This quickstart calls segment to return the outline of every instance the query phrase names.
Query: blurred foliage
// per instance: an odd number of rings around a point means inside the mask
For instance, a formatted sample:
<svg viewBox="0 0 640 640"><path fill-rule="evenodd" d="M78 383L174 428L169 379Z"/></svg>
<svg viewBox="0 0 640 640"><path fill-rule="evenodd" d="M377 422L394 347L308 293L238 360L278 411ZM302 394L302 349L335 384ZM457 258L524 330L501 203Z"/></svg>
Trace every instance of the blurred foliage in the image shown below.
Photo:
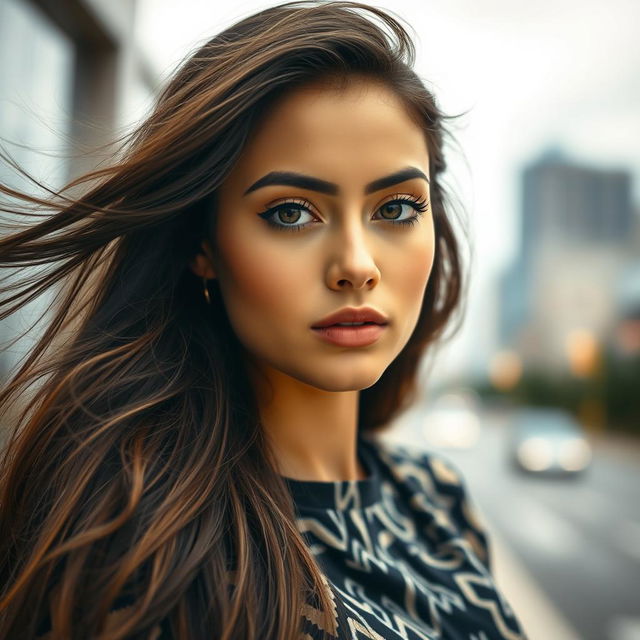
<svg viewBox="0 0 640 640"><path fill-rule="evenodd" d="M607 348L602 353L598 369L592 377L578 378L567 371L563 372L529 368L524 370L518 384L508 391L502 391L494 387L489 380L477 380L470 385L486 400L502 402L515 406L553 406L566 409L584 422L584 415L597 415L600 428L631 433L640 436L640 354L623 357L619 356L613 349Z"/></svg>
<svg viewBox="0 0 640 640"><path fill-rule="evenodd" d="M604 360L603 393L606 411L612 427L634 432L640 435L640 354L627 358L621 358L609 349L605 354Z"/></svg>

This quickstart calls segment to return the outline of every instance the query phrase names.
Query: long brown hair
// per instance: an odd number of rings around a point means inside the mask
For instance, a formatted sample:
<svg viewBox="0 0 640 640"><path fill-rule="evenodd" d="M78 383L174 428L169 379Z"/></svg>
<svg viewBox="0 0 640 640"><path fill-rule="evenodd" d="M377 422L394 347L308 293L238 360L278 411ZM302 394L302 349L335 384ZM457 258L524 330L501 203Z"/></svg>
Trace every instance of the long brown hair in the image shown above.
<svg viewBox="0 0 640 640"><path fill-rule="evenodd" d="M201 282L187 266L216 216L216 190L235 163L260 116L282 93L323 76L347 79L355 74L384 81L407 104L428 141L436 252L418 323L407 345L372 387L360 391L359 430L382 430L414 397L417 367L427 347L442 339L443 329L463 298L460 248L445 208L443 140L445 116L422 80L413 71L415 48L405 28L390 13L356 2L302 1L282 3L243 19L208 41L185 61L161 93L150 116L128 138L120 157L41 199L0 185L8 203L2 209L17 218L0 240L0 264L12 272L3 282L0 318L4 318L47 289L57 292L53 312L41 339L0 394L1 409L20 404L3 456L0 490L0 639L34 638L49 615L52 637L66 640L148 638L161 622L178 638L263 639L289 640L299 636L303 607L314 601L324 617L315 622L333 633L330 588L296 527L294 504L261 432L259 411L242 363L242 347L230 326L215 282L210 286L211 306L205 303ZM125 615L107 622L116 603L133 603ZM45 272L15 268L49 264Z"/></svg>

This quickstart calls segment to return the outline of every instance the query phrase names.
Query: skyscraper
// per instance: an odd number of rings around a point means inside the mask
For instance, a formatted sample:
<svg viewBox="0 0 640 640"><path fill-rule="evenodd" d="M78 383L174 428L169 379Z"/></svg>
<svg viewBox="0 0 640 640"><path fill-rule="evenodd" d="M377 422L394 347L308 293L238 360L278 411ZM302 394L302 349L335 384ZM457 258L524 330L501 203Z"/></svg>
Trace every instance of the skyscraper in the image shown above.
<svg viewBox="0 0 640 640"><path fill-rule="evenodd" d="M577 329L591 331L598 339L608 332L616 312L616 302L612 287L620 272L633 258L633 240L636 223L631 196L631 174L626 171L583 166L568 159L558 150L551 149L523 170L521 187L522 201L519 252L501 282L501 307L499 332L502 345L516 347L527 361L556 366L564 361L564 351L571 332Z"/></svg>

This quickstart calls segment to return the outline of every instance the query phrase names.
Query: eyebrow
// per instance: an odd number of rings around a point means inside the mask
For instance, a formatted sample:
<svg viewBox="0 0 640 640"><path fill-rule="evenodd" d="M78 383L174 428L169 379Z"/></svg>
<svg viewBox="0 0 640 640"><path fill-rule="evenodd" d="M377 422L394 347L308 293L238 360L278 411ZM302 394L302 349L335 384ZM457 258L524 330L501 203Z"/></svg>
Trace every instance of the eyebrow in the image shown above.
<svg viewBox="0 0 640 640"><path fill-rule="evenodd" d="M337 184L310 176L294 172L282 171L274 171L267 174L255 182L244 192L243 196L263 187L275 185L293 186L322 193L333 196L339 195L340 190ZM427 176L418 168L409 166L386 176L376 179L365 186L364 193L368 194L414 178L420 178L430 182Z"/></svg>

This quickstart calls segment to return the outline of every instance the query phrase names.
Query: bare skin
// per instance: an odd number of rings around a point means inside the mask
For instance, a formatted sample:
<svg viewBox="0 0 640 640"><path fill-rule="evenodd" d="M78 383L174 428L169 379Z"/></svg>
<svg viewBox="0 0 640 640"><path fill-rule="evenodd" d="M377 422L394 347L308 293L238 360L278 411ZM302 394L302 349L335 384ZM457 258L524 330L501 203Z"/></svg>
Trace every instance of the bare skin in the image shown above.
<svg viewBox="0 0 640 640"><path fill-rule="evenodd" d="M266 117L248 143L240 159L219 190L219 207L215 237L202 243L202 250L189 265L198 276L217 279L233 330L251 355L251 369L263 426L273 446L281 475L301 480L326 481L362 479L367 476L356 453L359 390L372 386L404 347L416 325L433 262L435 247L434 229L430 206L420 215L410 200L429 200L429 183L417 176L367 194L364 185L412 166L429 178L429 160L424 135L392 91L371 81L355 80L343 91L318 82L287 94ZM387 315L389 323L376 343L362 347L337 346L321 340L311 326L326 316L346 307L370 306ZM259 179L273 171L297 172L337 184L337 193L331 195L296 186L271 185L244 192ZM269 216L276 228L257 214L293 199L293 203ZM418 216L414 225L392 222ZM408 201L383 207L398 197Z"/></svg>

